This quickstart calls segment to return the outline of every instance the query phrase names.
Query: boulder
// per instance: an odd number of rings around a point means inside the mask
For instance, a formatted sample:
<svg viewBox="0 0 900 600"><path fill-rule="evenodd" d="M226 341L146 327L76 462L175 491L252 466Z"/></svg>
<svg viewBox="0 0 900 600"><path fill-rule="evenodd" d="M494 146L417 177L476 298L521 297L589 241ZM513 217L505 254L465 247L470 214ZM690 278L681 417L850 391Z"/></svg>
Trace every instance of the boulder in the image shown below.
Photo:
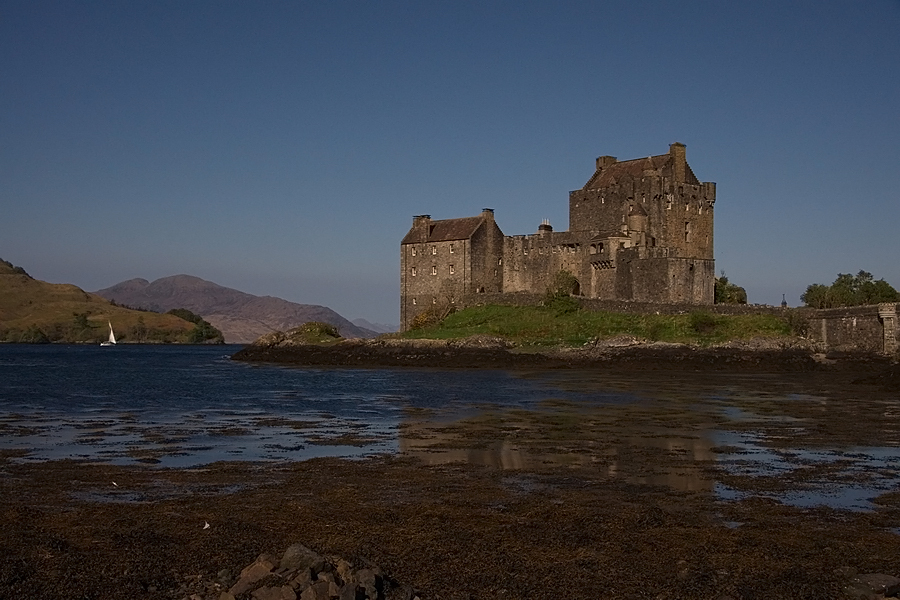
<svg viewBox="0 0 900 600"><path fill-rule="evenodd" d="M250 590L259 581L270 575L275 565L271 556L264 553L253 563L242 570L240 577L236 583L227 591L236 597Z"/></svg>
<svg viewBox="0 0 900 600"><path fill-rule="evenodd" d="M286 550L279 564L280 568L290 568L299 570L308 569L315 573L323 570L326 561L323 557L312 550L301 544L294 544Z"/></svg>
<svg viewBox="0 0 900 600"><path fill-rule="evenodd" d="M894 596L900 592L900 578L885 574L875 573L869 574L861 574L856 577L855 581L876 594L880 594L887 597Z"/></svg>

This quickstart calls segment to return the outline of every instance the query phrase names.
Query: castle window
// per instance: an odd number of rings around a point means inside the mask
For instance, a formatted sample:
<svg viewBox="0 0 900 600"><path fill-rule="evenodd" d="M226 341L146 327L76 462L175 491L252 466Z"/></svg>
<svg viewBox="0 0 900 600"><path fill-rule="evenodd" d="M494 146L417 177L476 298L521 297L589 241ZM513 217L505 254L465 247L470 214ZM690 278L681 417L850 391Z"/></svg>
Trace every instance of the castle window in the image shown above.
<svg viewBox="0 0 900 600"><path fill-rule="evenodd" d="M415 298L412 299L412 304L415 305L417 305L417 299Z"/></svg>
<svg viewBox="0 0 900 600"><path fill-rule="evenodd" d="M437 268L436 266L432 266L432 275L437 275Z"/></svg>
<svg viewBox="0 0 900 600"><path fill-rule="evenodd" d="M498 274L498 271L495 267L494 272L494 273L495 278Z"/></svg>
<svg viewBox="0 0 900 600"><path fill-rule="evenodd" d="M691 223L689 222L685 222L685 232L684 234L685 238L685 242L691 242Z"/></svg>
<svg viewBox="0 0 900 600"><path fill-rule="evenodd" d="M432 248L432 255L436 255L437 253L437 248L438 247L434 246Z"/></svg>
<svg viewBox="0 0 900 600"><path fill-rule="evenodd" d="M416 256L416 249L413 245L413 247L411 247L411 252L412 256Z"/></svg>
<svg viewBox="0 0 900 600"><path fill-rule="evenodd" d="M449 249L449 253L452 254L454 253L454 248L453 244L450 244Z"/></svg>
<svg viewBox="0 0 900 600"><path fill-rule="evenodd" d="M499 259L498 260L498 265L502 265L502 258L501 258Z"/></svg>
<svg viewBox="0 0 900 600"><path fill-rule="evenodd" d="M432 304L435 305L436 303L436 297L433 297L432 300Z"/></svg>
<svg viewBox="0 0 900 600"><path fill-rule="evenodd" d="M449 265L449 274L452 275L455 273L455 268L453 264Z"/></svg>
<svg viewBox="0 0 900 600"><path fill-rule="evenodd" d="M411 270L411 276L415 277L417 275L417 271L416 267L412 267Z"/></svg>

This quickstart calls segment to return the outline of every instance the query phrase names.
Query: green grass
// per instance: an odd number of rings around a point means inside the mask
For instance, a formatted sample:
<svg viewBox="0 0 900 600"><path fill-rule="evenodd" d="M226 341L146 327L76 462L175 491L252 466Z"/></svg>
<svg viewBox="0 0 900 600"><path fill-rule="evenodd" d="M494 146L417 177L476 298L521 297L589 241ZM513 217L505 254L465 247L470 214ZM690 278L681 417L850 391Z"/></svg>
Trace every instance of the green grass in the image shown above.
<svg viewBox="0 0 900 600"><path fill-rule="evenodd" d="M462 309L435 326L406 332L402 337L411 338L454 339L480 334L502 337L523 346L580 346L591 340L625 334L646 340L706 345L737 339L790 336L790 328L784 320L774 315L717 315L703 311L682 315L645 315L577 310L569 311L537 306L517 307L489 305Z"/></svg>

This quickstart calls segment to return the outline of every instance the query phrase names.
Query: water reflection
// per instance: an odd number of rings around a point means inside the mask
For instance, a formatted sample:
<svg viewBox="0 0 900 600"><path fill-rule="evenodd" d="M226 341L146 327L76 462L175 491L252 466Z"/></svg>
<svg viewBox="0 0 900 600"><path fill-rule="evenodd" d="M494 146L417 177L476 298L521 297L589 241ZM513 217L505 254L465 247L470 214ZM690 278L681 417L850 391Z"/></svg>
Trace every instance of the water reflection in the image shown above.
<svg viewBox="0 0 900 600"><path fill-rule="evenodd" d="M577 438L557 439L552 443L543 443L540 428L525 420L505 419L496 429L515 431L515 438L472 443L479 435L477 418L448 423L446 418L404 420L400 428L398 446L401 453L430 465L465 463L509 470L537 470L567 468L591 468L611 478L620 478L631 483L665 486L678 491L712 491L714 482L704 471L704 466L715 459L711 433L675 432L668 430L646 430L643 435L616 436L602 435L590 440ZM535 413L534 418L539 421L547 414Z"/></svg>
<svg viewBox="0 0 900 600"><path fill-rule="evenodd" d="M855 420L867 408L872 417L837 444L819 433L818 444L805 442L834 411L844 410L829 398L799 394L786 377L775 392L763 376L626 374L607 372L564 372L515 374L497 371L303 369L233 363L219 348L118 348L114 354L87 347L0 347L0 451L9 451L23 461L64 459L183 468L224 460L293 461L323 456L355 457L398 452L431 465L461 462L508 470L587 469L599 476L630 482L712 494L723 500L765 495L793 505L872 509L873 498L900 485L900 449L896 448L900 402L854 403ZM881 441L864 446L874 431Z"/></svg>

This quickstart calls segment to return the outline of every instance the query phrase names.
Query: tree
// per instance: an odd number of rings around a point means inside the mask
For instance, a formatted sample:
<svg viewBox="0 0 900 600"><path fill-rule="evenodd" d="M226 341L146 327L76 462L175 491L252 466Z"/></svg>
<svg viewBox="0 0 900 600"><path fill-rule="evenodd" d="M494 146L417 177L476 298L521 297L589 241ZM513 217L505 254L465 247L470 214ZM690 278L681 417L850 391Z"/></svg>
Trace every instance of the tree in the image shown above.
<svg viewBox="0 0 900 600"><path fill-rule="evenodd" d="M194 329L188 334L188 343L192 343L196 344L203 343L209 343L224 344L224 339L223 334L200 316L184 308L178 308L167 311L167 313L178 317L195 325Z"/></svg>
<svg viewBox="0 0 900 600"><path fill-rule="evenodd" d="M729 282L724 271L721 271L721 277L715 279L714 296L714 302L717 304L747 304L747 295L745 289Z"/></svg>
<svg viewBox="0 0 900 600"><path fill-rule="evenodd" d="M861 270L855 275L839 273L837 277L831 286L816 284L809 285L801 298L805 305L814 308L829 308L855 306L900 301L900 293L883 279L875 280L871 273Z"/></svg>

